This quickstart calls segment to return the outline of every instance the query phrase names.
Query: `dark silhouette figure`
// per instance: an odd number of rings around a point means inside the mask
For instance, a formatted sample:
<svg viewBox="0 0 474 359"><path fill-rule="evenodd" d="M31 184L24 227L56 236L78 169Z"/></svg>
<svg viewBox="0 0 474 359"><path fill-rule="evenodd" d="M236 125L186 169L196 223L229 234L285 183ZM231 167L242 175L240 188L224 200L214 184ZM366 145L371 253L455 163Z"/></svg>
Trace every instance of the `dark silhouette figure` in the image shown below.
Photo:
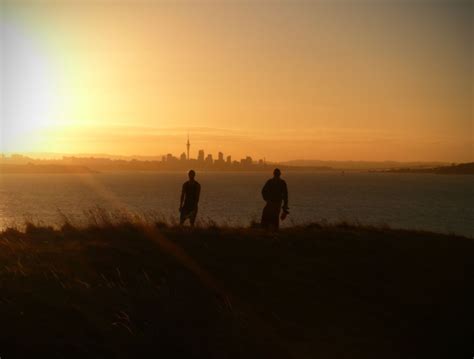
<svg viewBox="0 0 474 359"><path fill-rule="evenodd" d="M198 210L198 204L200 195L201 187L199 183L195 179L195 171L191 169L188 173L189 180L183 184L181 196L180 201L180 224L183 225L187 218L188 220L189 218L191 226L195 226L194 225Z"/></svg>
<svg viewBox="0 0 474 359"><path fill-rule="evenodd" d="M284 220L289 212L288 203L288 191L286 182L280 178L282 172L278 169L273 170L273 177L267 181L262 190L263 199L266 201L266 205L263 209L261 223L262 227L277 229L279 228L280 214L281 209L283 209L281 219Z"/></svg>

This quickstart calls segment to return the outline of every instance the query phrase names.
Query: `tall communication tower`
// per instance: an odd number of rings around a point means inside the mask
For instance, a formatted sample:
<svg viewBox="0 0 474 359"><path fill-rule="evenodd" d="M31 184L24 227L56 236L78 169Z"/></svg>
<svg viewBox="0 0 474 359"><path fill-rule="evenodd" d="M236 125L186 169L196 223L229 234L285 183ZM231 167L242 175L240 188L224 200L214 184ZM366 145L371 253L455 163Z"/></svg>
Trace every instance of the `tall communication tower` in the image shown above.
<svg viewBox="0 0 474 359"><path fill-rule="evenodd" d="M189 135L188 133L187 145L186 143L187 151L187 158L189 162L190 159L190 146Z"/></svg>

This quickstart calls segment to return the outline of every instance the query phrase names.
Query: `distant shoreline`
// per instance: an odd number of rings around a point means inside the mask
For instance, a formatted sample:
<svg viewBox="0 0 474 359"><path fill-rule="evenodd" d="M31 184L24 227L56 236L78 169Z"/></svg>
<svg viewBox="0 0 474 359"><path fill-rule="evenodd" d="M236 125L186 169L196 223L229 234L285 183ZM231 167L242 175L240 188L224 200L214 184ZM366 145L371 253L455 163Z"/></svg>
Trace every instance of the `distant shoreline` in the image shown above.
<svg viewBox="0 0 474 359"><path fill-rule="evenodd" d="M400 168L376 169L353 169L337 168L326 166L299 166L272 164L250 167L221 168L209 167L189 167L204 173L266 173L277 167L286 172L334 173L339 173L343 175L351 173L378 173L401 174L432 174L455 175L474 175L474 162L448 166L415 168L408 167ZM0 173L5 174L79 174L83 173L87 174L129 172L182 172L189 168L174 168L147 166L142 166L132 162L121 166L107 165L98 165L90 167L85 165L40 163L14 164L0 164Z"/></svg>
<svg viewBox="0 0 474 359"><path fill-rule="evenodd" d="M465 163L456 165L431 168L401 168L382 170L373 170L369 172L384 173L395 173L416 174L420 174L426 173L448 175L474 175L474 162L470 163Z"/></svg>
<svg viewBox="0 0 474 359"><path fill-rule="evenodd" d="M9 164L5 165L0 165L0 173L5 174L66 174L89 173L100 173L97 171L95 171L83 166L59 165L44 165L28 164L22 165Z"/></svg>

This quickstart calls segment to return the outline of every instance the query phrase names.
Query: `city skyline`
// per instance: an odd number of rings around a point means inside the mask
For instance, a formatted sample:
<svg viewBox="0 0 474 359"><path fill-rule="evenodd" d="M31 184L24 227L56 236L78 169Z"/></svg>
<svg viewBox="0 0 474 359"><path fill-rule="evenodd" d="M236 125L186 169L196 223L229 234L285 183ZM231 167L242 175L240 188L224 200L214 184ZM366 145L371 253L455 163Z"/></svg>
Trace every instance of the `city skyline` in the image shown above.
<svg viewBox="0 0 474 359"><path fill-rule="evenodd" d="M228 155L224 157L224 152L220 151L217 154L216 160L210 152L206 156L204 148L197 151L197 157L195 158L190 157L190 152L191 146L189 133L187 137L186 147L186 151L183 151L179 157L174 156L172 153L168 153L162 156L162 162L173 162L177 161L190 163L196 162L199 164L214 164L223 166L224 165L240 164L243 165L250 165L254 163L253 156L247 155L239 160L232 160L232 155ZM262 165L266 164L265 158L256 160L256 164Z"/></svg>

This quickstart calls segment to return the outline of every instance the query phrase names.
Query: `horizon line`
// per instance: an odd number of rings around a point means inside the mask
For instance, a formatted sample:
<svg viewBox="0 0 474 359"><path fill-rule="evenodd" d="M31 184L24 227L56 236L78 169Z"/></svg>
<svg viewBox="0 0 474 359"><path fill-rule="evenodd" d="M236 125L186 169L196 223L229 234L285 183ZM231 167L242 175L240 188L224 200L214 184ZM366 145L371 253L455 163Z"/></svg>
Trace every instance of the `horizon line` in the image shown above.
<svg viewBox="0 0 474 359"><path fill-rule="evenodd" d="M37 160L46 159L39 157L29 157L34 155L39 156L44 155L53 157L54 156L59 158L66 156L96 158L111 158L116 157L129 158L131 159L139 157L146 158L162 158L168 154L135 154L127 155L121 154L77 152L78 153L64 152L46 152L40 151L36 152L26 151L27 152L17 151L0 151L0 155L5 156L19 155L27 157ZM283 160L270 160L266 159L266 162L273 163L304 162L342 162L365 163L437 163L441 164L458 163L467 163L474 162L474 159L466 161L453 161L431 160L422 159L410 160L385 159L383 160L357 159L332 159L310 158L312 159L304 158L293 158L295 159Z"/></svg>

